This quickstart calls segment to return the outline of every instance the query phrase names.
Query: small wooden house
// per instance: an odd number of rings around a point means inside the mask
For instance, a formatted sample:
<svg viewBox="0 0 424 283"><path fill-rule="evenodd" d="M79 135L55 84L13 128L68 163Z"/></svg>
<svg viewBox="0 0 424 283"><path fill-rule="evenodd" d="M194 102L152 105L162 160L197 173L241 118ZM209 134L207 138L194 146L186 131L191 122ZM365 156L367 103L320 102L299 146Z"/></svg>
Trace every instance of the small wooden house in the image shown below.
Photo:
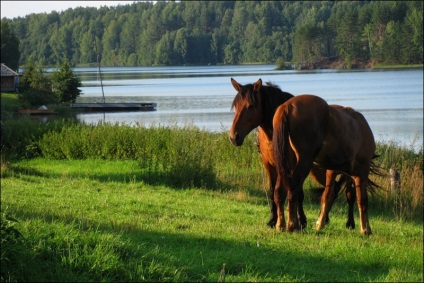
<svg viewBox="0 0 424 283"><path fill-rule="evenodd" d="M17 91L17 87L19 80L19 74L14 71L5 65L6 64L1 63L1 89L2 93L4 91L13 92Z"/></svg>

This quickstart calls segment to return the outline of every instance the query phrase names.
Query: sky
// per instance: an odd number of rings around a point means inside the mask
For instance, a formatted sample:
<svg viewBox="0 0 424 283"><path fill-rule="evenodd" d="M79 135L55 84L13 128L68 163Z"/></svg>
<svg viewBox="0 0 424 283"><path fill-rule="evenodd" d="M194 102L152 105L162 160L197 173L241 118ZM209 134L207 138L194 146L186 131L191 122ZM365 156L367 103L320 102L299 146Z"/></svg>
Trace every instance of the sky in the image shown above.
<svg viewBox="0 0 424 283"><path fill-rule="evenodd" d="M130 4L137 1L7 1L1 0L1 18L5 17L11 19L18 17L24 17L27 15L34 13L49 13L53 11L61 12L69 8L84 7L94 7L98 8L102 6L113 6Z"/></svg>

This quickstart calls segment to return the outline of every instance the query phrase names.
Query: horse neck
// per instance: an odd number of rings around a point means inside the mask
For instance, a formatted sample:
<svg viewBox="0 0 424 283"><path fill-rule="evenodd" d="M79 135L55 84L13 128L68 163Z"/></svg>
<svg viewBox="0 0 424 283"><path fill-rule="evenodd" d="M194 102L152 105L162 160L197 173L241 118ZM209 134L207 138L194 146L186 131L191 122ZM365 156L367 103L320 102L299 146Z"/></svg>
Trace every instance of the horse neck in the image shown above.
<svg viewBox="0 0 424 283"><path fill-rule="evenodd" d="M262 121L259 126L267 134L268 138L272 139L273 129L273 117L276 110L280 105L284 103L288 100L294 96L289 93L287 93L280 90L276 91L268 91L270 90L264 92L262 105L263 109L263 117Z"/></svg>

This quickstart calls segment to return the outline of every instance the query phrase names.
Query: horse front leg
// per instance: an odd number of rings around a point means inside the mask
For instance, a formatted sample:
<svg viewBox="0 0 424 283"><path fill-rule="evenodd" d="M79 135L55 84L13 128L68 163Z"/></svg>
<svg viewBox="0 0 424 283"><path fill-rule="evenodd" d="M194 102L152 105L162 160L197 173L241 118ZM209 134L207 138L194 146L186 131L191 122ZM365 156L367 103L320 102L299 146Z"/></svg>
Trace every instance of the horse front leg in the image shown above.
<svg viewBox="0 0 424 283"><path fill-rule="evenodd" d="M354 177L354 179L356 190L357 203L358 205L360 220L361 230L361 234L366 235L371 235L372 233L371 228L369 223L368 212L368 197L366 189L368 181L368 179L367 175L364 177Z"/></svg>
<svg viewBox="0 0 424 283"><path fill-rule="evenodd" d="M316 223L316 229L319 230L323 228L326 223L326 221L328 218L328 214L331 207L333 203L335 198L334 195L334 188L333 190L336 173L336 172L332 170L327 170L326 173L326 183L324 191L321 198L321 209L319 217Z"/></svg>
<svg viewBox="0 0 424 283"><path fill-rule="evenodd" d="M345 188L346 190L346 196L348 204L348 218L346 224L346 228L351 229L355 229L354 212L354 204L356 200L356 194L353 180L349 177L347 177Z"/></svg>
<svg viewBox="0 0 424 283"><path fill-rule="evenodd" d="M339 193L341 190L346 181L346 176L342 174L339 176L341 176L339 180L335 180L334 183L333 187L334 193L332 194L333 196L331 200L329 202L328 212L326 216L325 215L324 223L325 225L329 223L330 223L329 212L330 214L331 209L339 194ZM321 210L320 212L319 216L321 214ZM334 177L337 178L337 176Z"/></svg>
<svg viewBox="0 0 424 283"><path fill-rule="evenodd" d="M278 216L277 215L277 206L274 200L274 192L276 184L277 179L276 168L269 164L265 166L265 167L268 174L269 194L270 214L269 220L267 224L269 227L274 228L276 225ZM282 203L284 204L286 196L285 191L284 191L281 197L282 197Z"/></svg>

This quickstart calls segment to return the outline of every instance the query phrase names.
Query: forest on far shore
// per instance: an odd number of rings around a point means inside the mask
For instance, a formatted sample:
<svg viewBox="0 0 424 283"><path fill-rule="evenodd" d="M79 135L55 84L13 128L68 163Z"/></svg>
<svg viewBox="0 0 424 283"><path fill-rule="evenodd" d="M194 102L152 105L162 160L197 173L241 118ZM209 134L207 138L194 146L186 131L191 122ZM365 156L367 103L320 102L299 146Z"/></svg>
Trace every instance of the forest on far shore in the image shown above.
<svg viewBox="0 0 424 283"><path fill-rule="evenodd" d="M36 14L11 19L2 18L2 27L5 22L19 41L18 65L22 66L31 58L44 66L58 66L66 57L72 66L89 66L95 64L99 52L102 66L202 65L227 64L291 62L305 68L318 68L322 62L336 61L343 63L345 68L351 68L362 62L362 66L381 64L423 64L423 1L178 1L157 1L156 3L140 2L112 7L67 9L67 11Z"/></svg>

